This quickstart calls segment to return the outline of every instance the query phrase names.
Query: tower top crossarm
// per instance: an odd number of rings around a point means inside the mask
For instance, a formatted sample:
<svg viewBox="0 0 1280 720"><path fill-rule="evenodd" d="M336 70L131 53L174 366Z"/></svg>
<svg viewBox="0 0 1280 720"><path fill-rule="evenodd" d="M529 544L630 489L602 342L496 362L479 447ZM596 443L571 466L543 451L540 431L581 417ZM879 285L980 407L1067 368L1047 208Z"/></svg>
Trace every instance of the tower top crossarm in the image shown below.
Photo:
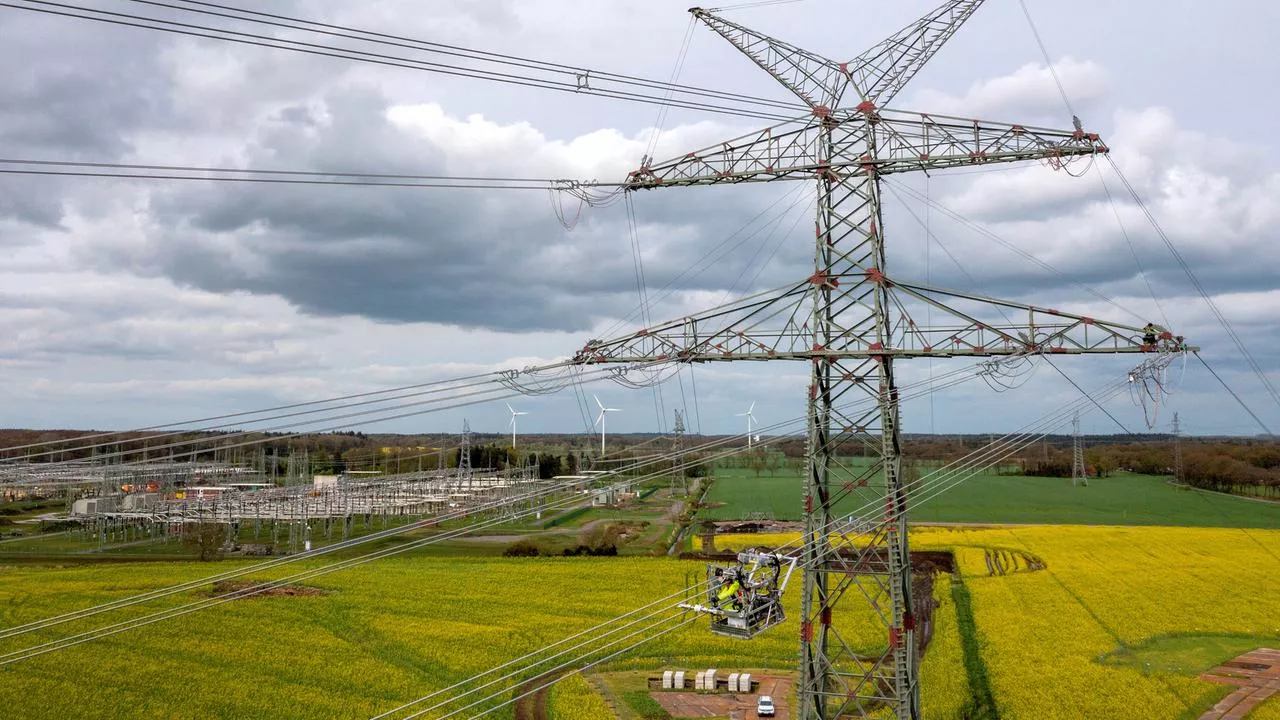
<svg viewBox="0 0 1280 720"><path fill-rule="evenodd" d="M920 18L874 46L846 64L852 85L862 101L882 106L890 102L915 75L957 31L986 0L949 0L930 13Z"/></svg>
<svg viewBox="0 0 1280 720"><path fill-rule="evenodd" d="M812 107L832 107L838 102L848 83L848 75L839 64L806 50L725 19L699 7L694 7L689 12L736 47L790 91Z"/></svg>
<svg viewBox="0 0 1280 720"><path fill-rule="evenodd" d="M855 99L854 105L869 103L881 105L891 100L934 55L985 0L949 0L940 6L867 50L849 62L837 62L773 37L738 24L698 7L689 9L694 16L726 39L813 109L832 110L844 101ZM845 98L851 87L855 98Z"/></svg>
<svg viewBox="0 0 1280 720"><path fill-rule="evenodd" d="M630 173L625 184L631 190L674 186L799 180L937 170L1036 160L1060 164L1075 158L1110 152L1097 134L1077 129L1055 129L898 110L867 108L863 110L828 112L825 118L776 125L673 158L649 163ZM829 131L841 143L875 149L826 158L823 143Z"/></svg>

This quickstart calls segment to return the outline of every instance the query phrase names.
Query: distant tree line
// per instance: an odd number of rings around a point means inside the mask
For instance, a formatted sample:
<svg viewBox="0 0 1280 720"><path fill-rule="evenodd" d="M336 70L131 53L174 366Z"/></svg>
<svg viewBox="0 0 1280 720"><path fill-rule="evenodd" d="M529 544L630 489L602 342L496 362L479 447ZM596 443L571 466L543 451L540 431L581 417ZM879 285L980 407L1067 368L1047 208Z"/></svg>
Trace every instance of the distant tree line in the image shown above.
<svg viewBox="0 0 1280 720"><path fill-rule="evenodd" d="M11 459L30 456L32 463L100 458L115 463L163 460L236 463L258 468L270 477L284 477L292 465L296 474L302 456L308 473L321 474L371 470L390 473L438 469L444 447L443 465L456 468L460 458L458 434L370 434L351 430L294 437L283 433L243 433L239 431L167 433L127 432L82 443L73 440L99 431L0 429L0 447L29 446L6 454ZM578 473L585 469L618 470L631 477L671 472L670 438L658 435L610 435L608 457L597 458L596 439L582 435L521 435L521 453L510 447L504 435L474 433L470 450L472 467L502 469L536 464L539 478ZM1280 499L1280 442L1259 439L1183 438L1183 481L1193 487ZM1153 475L1174 474L1174 442L1169 436L1086 437L1085 461L1090 476L1105 477L1119 469ZM766 438L767 444L752 451L703 465L704 455L685 453L685 475L692 478L708 473L713 466L747 468L759 475L802 471L805 454L804 438ZM906 435L902 443L906 458L944 463L959 460L987 444L988 435ZM1006 471L1040 476L1069 477L1072 469L1070 436L1055 436L1022 451ZM871 454L879 443L845 433L832 439L845 455ZM221 437L236 448L213 448ZM67 449L106 442L96 449Z"/></svg>
<svg viewBox="0 0 1280 720"><path fill-rule="evenodd" d="M1246 440L1228 442L1184 439L1182 443L1183 476L1179 479L1192 487L1230 493L1280 499L1280 443ZM1148 443L1129 443L1085 449L1086 469L1091 476L1105 477L1120 469L1142 474L1171 476L1175 474L1175 448L1172 440ZM1019 458L1022 474L1038 476L1071 477L1072 459L1070 449L1043 449L1038 452Z"/></svg>

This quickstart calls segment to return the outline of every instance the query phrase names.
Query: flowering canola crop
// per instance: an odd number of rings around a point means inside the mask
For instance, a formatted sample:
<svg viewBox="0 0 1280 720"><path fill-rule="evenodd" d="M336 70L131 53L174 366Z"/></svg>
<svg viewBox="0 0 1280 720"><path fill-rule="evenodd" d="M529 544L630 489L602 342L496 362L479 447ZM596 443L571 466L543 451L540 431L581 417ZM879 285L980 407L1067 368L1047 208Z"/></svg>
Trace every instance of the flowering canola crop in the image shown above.
<svg viewBox="0 0 1280 720"><path fill-rule="evenodd" d="M325 595L238 601L0 668L0 705L25 718L80 718L169 717L367 718L669 595L702 578L704 564L660 558L551 558L399 557L316 578ZM1158 672L1104 660L1114 652L1169 636L1224 635L1276 648L1280 636L1280 531L1180 528L1038 526L977 529L923 528L912 531L913 548L953 550L971 602L977 644L1001 718L1177 718L1202 708L1227 691L1187 673ZM0 627L7 627L207 575L213 568L198 562L65 568L0 568ZM609 670L687 669L740 667L793 669L797 660L799 576L787 595L788 622L748 642L712 636L704 619L648 643L606 665ZM959 716L971 694L950 576L937 577L934 636L921 670L926 719L947 720ZM855 590L834 620L841 636L854 648L871 652L884 646L884 632ZM584 681L568 680L551 695L557 717L598 717L600 699ZM62 627L64 632L77 632L198 598L191 593ZM718 536L717 547L783 545L795 536ZM993 552L1040 561L1044 570L1014 559L1003 575L991 576L987 557ZM59 636L49 631L0 641L2 653ZM1257 710L1259 718L1278 717L1276 700Z"/></svg>
<svg viewBox="0 0 1280 720"><path fill-rule="evenodd" d="M1280 531L1204 528L1047 526L972 529L925 527L911 529L912 548L952 550L972 597L977 636L1000 716L1006 720L1096 717L1143 720L1194 715L1227 692L1225 687L1196 679L1195 674L1231 657L1217 657L1195 672L1183 674L1145 670L1101 661L1106 656L1165 636L1218 635L1256 638L1258 646L1276 647L1280 632ZM796 542L797 533L717 536L716 548L775 547ZM993 576L987 558L996 555L1007 559L1009 573ZM1044 569L1033 568L1028 560L1043 562ZM1260 713L1279 713L1266 705Z"/></svg>
<svg viewBox="0 0 1280 720"><path fill-rule="evenodd" d="M604 699L590 687L589 683L580 675L573 675L562 680L551 688L548 706L548 714L552 720L598 720L611 717L612 713Z"/></svg>
<svg viewBox="0 0 1280 720"><path fill-rule="evenodd" d="M327 590L325 595L240 600L0 668L0 707L21 708L21 718L65 720L69 706L77 718L166 717L368 718L672 594L706 576L704 563L658 558L547 558L405 557L382 560L317 578L308 584ZM0 567L0 628L12 626L208 575L215 566L195 563L150 563L61 569ZM799 633L797 582L788 594L788 622L748 642L711 635L705 619L651 641L607 664L607 669L635 669L729 667L795 669ZM851 604L849 613L836 619L843 637L857 649L882 646L885 632L872 622L871 609ZM200 598L192 592L62 627L63 633L78 632ZM923 665L926 673L962 672L957 639L947 641ZM552 695L563 712L595 707L591 694L572 688ZM50 630L0 641L0 653L15 650L60 636ZM951 690L951 703L963 702L964 692ZM487 717L510 717L509 711Z"/></svg>

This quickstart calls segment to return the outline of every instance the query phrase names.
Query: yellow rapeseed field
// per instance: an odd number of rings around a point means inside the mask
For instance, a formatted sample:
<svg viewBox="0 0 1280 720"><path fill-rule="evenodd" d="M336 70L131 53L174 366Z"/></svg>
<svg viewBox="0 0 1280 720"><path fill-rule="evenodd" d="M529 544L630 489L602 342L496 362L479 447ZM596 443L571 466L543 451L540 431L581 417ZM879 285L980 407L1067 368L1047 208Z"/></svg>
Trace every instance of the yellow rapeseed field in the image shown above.
<svg viewBox="0 0 1280 720"><path fill-rule="evenodd" d="M367 718L681 590L685 583L704 577L704 564L656 558L549 558L404 557L384 560L318 578L310 584L328 591L325 596L246 599L0 668L0 707L21 708L18 718L65 720L67 707L76 707L76 718L169 717ZM0 568L0 627L7 627L228 569L232 564L150 563L64 569ZM610 669L737 667L793 669L798 645L798 582L789 596L790 619L750 642L712 636L703 620L651 642L609 664ZM930 687L925 697L948 693L936 703L958 706L965 700L958 641L946 609L940 611L938 651L925 660L924 672L953 680ZM870 619L870 608L860 611L838 619L841 634L856 647L874 648L885 640ZM190 592L161 602L64 626L66 631L80 631L200 597ZM0 652L16 650L57 636L49 631L0 641ZM572 690L557 694L557 704L566 714L579 701L590 704L588 696Z"/></svg>
<svg viewBox="0 0 1280 720"><path fill-rule="evenodd" d="M934 593L940 604L934 615L933 637L921 668L922 700L928 718L945 719L957 718L970 699L970 687L964 671L960 629L957 623L956 609L952 597L950 578L943 574L936 579Z"/></svg>
<svg viewBox="0 0 1280 720"><path fill-rule="evenodd" d="M1248 720L1280 720L1280 694L1271 696L1273 697L1254 710Z"/></svg>
<svg viewBox="0 0 1280 720"><path fill-rule="evenodd" d="M553 720L597 720L610 717L612 714L606 702L589 684L581 675L574 675L562 680L551 688L548 706L548 713Z"/></svg>
<svg viewBox="0 0 1280 720"><path fill-rule="evenodd" d="M1098 663L1099 656L1161 636L1234 634L1259 636L1261 645L1273 643L1280 632L1280 532L1184 528L1066 528L1038 527L974 532L977 542L1024 548L1048 563L1045 571L971 579L976 623L989 652L987 658L1002 718L1106 717L1115 718L1176 718L1225 693L1225 689L1187 676Z"/></svg>
<svg viewBox="0 0 1280 720"><path fill-rule="evenodd" d="M910 533L914 549L954 549L960 571L972 595L977 633L1001 718L1010 719L1100 718L1135 719L1194 717L1229 689L1199 680L1194 675L1232 656L1204 657L1202 667L1176 672L1106 662L1107 656L1165 637L1225 636L1245 645L1272 645L1280 639L1280 532L1264 530L1142 527L1030 526L974 529L920 527ZM717 548L770 547L794 542L795 534L722 536L716 538ZM985 559L988 549L1018 558L1009 574L991 577ZM1027 569L1024 558L1043 560L1044 570Z"/></svg>
<svg viewBox="0 0 1280 720"><path fill-rule="evenodd" d="M367 718L672 593L703 576L701 563L651 558L547 558L399 557L315 579L326 595L241 601L0 668L0 707L16 709L12 717L65 719L70 706L80 718L157 717ZM911 534L915 548L954 550L973 617L958 615L950 576L937 578L934 638L922 668L926 718L948 720L958 717L972 696L965 666L964 637L975 638L999 715L1007 720L1070 718L1192 718L1229 689L1195 679L1198 672L1230 657L1198 656L1174 670L1123 659L1170 638L1184 646L1200 637L1225 638L1223 648L1280 643L1280 531L1212 529L1037 526L978 529L923 528ZM226 570L231 564L151 563L62 569L0 568L0 628ZM703 621L653 641L608 665L608 669L793 668L797 646L798 577L788 597L789 621L749 642L710 636ZM871 650L884 645L883 633L862 603L851 602L836 619L838 632L855 647ZM600 701L587 684L573 679L552 694L553 708L561 718L592 717ZM777 546L793 537L717 537L717 546ZM140 608L67 626L76 632L142 613ZM53 632L0 641L0 653L53 638ZM1004 554L1007 575L989 575L990 554ZM197 597L188 593L147 607L174 606ZM1258 718L1278 717L1275 700L1258 710Z"/></svg>

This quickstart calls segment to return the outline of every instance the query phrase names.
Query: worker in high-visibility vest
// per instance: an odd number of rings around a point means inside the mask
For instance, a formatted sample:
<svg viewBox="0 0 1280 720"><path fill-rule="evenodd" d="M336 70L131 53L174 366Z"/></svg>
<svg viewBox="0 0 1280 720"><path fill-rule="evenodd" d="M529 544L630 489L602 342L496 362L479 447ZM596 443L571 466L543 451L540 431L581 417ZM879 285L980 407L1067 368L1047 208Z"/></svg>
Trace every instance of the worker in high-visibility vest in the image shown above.
<svg viewBox="0 0 1280 720"><path fill-rule="evenodd" d="M729 582L722 585L717 595L717 605L723 605L730 602L732 609L740 609L737 596L739 595L741 588L741 584L735 575Z"/></svg>

